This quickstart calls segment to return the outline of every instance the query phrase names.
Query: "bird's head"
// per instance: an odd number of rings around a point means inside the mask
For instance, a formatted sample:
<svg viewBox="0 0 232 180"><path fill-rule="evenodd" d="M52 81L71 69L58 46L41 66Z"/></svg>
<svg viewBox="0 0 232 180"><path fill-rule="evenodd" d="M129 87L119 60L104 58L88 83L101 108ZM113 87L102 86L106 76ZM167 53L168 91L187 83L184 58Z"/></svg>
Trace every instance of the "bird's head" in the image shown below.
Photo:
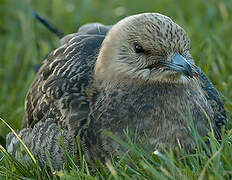
<svg viewBox="0 0 232 180"><path fill-rule="evenodd" d="M190 47L190 41L185 31L168 17L157 13L145 13L128 17L120 21L115 25L111 29L104 40L98 56L95 68L95 79L106 82L114 83L121 82L149 83L163 82L166 83L188 83L193 79L195 79L196 74L196 68L189 51Z"/></svg>

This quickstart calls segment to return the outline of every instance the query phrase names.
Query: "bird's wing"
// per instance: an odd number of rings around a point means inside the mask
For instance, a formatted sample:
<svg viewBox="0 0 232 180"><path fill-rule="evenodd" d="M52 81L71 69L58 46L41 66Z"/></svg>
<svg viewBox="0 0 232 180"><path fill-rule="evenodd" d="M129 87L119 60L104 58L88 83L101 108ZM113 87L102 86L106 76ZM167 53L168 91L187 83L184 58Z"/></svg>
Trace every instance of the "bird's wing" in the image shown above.
<svg viewBox="0 0 232 180"><path fill-rule="evenodd" d="M72 129L74 128L78 129L78 127L86 123L89 109L89 102L91 97L92 91L91 87L89 85L94 66L100 46L106 34L110 27L102 25L98 23L93 23L82 26L77 33L71 34L64 37L61 41L62 45L57 49L50 53L43 62L36 76L34 81L29 90L26 100L26 112L22 123L22 127L33 127L37 122L52 118L54 120L61 126L69 125L72 124Z"/></svg>
<svg viewBox="0 0 232 180"><path fill-rule="evenodd" d="M46 161L46 154L48 151L51 155L51 161L55 163L55 167L60 168L64 162L64 154L61 153L62 149L59 142L59 136L62 132L67 149L73 149L73 139L75 135L79 134L86 124L89 111L89 103L91 100L94 91L91 87L91 79L95 62L97 58L98 52L105 37L106 32L109 28L100 24L89 24L80 29L80 32L65 36L62 41L62 45L58 48L49 54L43 62L30 88L27 96L25 105L26 110L22 124L23 129L19 133L19 135L32 152L39 156L42 162ZM11 133L8 133L6 140L7 151L11 153L13 156L17 157L17 147L20 143L16 137ZM25 151L22 148L22 151L25 155ZM102 28L105 30L103 34Z"/></svg>
<svg viewBox="0 0 232 180"><path fill-rule="evenodd" d="M225 126L227 122L227 120L225 106L219 95L217 91L214 87L213 85L201 69L198 66L198 73L200 77L202 87L205 93L206 97L212 108L214 113L214 117L213 122L216 127L215 128L216 132L221 130L222 126ZM221 133L217 133L218 136ZM220 138L219 136L218 138Z"/></svg>
<svg viewBox="0 0 232 180"><path fill-rule="evenodd" d="M40 164L43 165L48 165L47 155L50 155L49 160L52 164L54 169L61 169L65 161L65 154L64 154L60 139L60 134L62 134L64 144L67 152L73 152L74 147L73 138L69 133L68 129L60 129L60 128L55 121L47 119L45 123L41 121L35 124L34 128L24 128L18 132L18 136L20 137L30 150L33 154L37 156ZM13 133L9 133L6 137L7 141L6 145L8 153L12 154L15 157L21 160L19 150L18 152L18 147L20 147L24 159L29 165L31 161L29 156L19 141Z"/></svg>

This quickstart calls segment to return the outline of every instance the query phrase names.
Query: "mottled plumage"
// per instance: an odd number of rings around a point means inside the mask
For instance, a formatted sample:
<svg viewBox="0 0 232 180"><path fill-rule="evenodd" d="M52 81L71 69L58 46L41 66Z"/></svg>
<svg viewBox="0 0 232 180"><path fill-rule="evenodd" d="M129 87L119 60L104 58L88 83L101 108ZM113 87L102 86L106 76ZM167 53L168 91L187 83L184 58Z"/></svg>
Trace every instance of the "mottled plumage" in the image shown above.
<svg viewBox="0 0 232 180"><path fill-rule="evenodd" d="M61 40L61 46L52 52L44 61L29 91L26 101L26 110L23 122L23 129L19 134L34 154L38 156L42 163L46 161L45 151L49 152L53 164L56 169L62 168L65 159L59 140L59 132L62 132L68 151L77 153L75 141L76 136L80 137L82 148L89 160L96 156L103 161L118 149L123 150L121 146L106 136L103 131L108 130L125 140L123 129L130 127L132 135L135 131L143 140L146 133L154 150L161 144L165 146L173 145L174 147L180 144L188 150L194 150L194 143L189 133L189 127L185 119L192 119L198 133L202 136L207 135L207 129L210 128L209 118L217 138L220 138L220 131L226 120L224 105L215 89L207 77L194 63L189 51L190 43L187 35L183 29L167 17L156 13L146 13L128 17L113 26L105 26L97 23L89 24L82 26L77 33L66 36ZM18 140L10 133L7 138L7 148L9 152L16 156Z"/></svg>

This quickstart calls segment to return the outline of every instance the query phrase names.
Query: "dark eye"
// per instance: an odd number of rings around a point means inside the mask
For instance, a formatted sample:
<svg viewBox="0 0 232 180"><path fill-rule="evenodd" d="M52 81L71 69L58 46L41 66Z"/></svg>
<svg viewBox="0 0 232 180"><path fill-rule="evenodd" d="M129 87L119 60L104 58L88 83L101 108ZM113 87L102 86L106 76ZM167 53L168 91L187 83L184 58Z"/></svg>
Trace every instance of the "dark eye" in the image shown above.
<svg viewBox="0 0 232 180"><path fill-rule="evenodd" d="M143 53L144 51L144 50L141 45L137 44L135 44L135 52L138 53Z"/></svg>

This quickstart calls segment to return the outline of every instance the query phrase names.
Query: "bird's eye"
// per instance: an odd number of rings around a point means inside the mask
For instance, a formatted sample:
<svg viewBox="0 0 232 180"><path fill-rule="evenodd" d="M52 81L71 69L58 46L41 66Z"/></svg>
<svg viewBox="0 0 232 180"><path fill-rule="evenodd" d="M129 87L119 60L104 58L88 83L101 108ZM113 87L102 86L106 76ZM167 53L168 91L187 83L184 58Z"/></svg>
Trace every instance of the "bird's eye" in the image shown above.
<svg viewBox="0 0 232 180"><path fill-rule="evenodd" d="M138 53L143 53L144 51L144 50L141 45L137 44L135 44L135 52Z"/></svg>

